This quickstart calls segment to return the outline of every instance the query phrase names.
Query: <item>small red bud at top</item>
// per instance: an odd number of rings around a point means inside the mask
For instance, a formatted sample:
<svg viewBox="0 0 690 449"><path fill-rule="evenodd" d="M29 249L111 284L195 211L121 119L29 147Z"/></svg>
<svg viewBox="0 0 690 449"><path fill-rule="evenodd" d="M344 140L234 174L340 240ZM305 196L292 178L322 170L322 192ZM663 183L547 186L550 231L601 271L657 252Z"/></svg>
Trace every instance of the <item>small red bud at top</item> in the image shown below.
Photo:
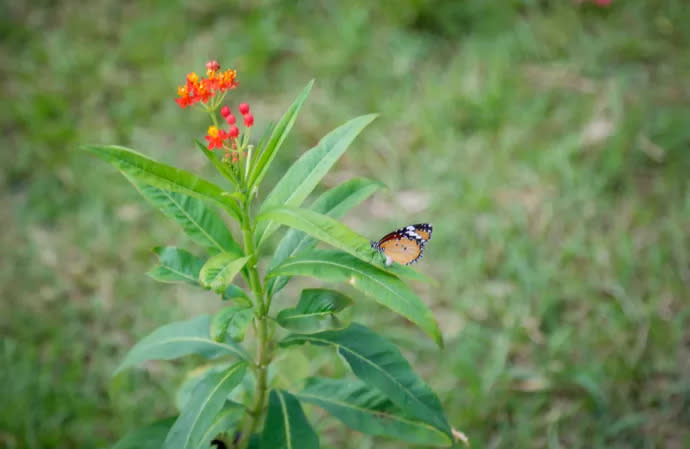
<svg viewBox="0 0 690 449"><path fill-rule="evenodd" d="M241 103L238 108L241 114L244 115L248 114L250 110L249 105L246 103Z"/></svg>
<svg viewBox="0 0 690 449"><path fill-rule="evenodd" d="M230 125L228 133L229 137L233 138L237 138L239 135L239 129L237 126L233 125Z"/></svg>
<svg viewBox="0 0 690 449"><path fill-rule="evenodd" d="M228 125L233 125L236 123L236 119L234 115L231 112L229 115L225 116L225 120Z"/></svg>
<svg viewBox="0 0 690 449"><path fill-rule="evenodd" d="M227 118L228 115L231 115L231 111L229 107L227 106L223 106L220 111L220 114L225 118Z"/></svg>
<svg viewBox="0 0 690 449"><path fill-rule="evenodd" d="M214 72L219 70L220 69L220 65L217 61L213 60L212 61L208 61L206 65L207 70L212 71Z"/></svg>
<svg viewBox="0 0 690 449"><path fill-rule="evenodd" d="M248 113L244 115L244 122L245 126L250 127L253 125L254 121L253 115L249 113Z"/></svg>

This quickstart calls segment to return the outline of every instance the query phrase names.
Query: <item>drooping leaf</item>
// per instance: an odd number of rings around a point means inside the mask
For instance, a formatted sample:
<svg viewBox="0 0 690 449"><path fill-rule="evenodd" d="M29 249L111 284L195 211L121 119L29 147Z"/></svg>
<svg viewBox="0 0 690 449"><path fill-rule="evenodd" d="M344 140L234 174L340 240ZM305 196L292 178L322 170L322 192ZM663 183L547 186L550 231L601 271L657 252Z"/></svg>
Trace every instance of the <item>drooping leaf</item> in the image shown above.
<svg viewBox="0 0 690 449"><path fill-rule="evenodd" d="M239 342L243 340L247 328L253 316L253 309L241 306L229 306L222 309L213 316L211 323L211 335L215 340L220 341L224 340L228 334L234 340Z"/></svg>
<svg viewBox="0 0 690 449"><path fill-rule="evenodd" d="M206 433L213 424L231 391L239 384L244 376L246 368L246 362L238 362L225 371L206 376L196 387L177 420L170 430L166 438L164 446L167 449L197 449L210 442L203 439L207 437Z"/></svg>
<svg viewBox="0 0 690 449"><path fill-rule="evenodd" d="M319 449L318 437L307 420L297 399L291 394L281 390L273 390L270 394L267 415L262 436L260 447L274 449Z"/></svg>
<svg viewBox="0 0 690 449"><path fill-rule="evenodd" d="M295 308L288 308L280 311L276 318L278 322L282 327L303 332L307 332L319 330L320 326L321 320L334 314L342 310L346 307L352 304L352 300L348 297L339 292L325 289L305 289L302 292L299 302Z"/></svg>
<svg viewBox="0 0 690 449"><path fill-rule="evenodd" d="M301 401L314 404L324 409L353 429L366 434L390 437L410 443L431 446L451 446L451 439L447 434L433 426L403 413L388 399L378 391L359 381L346 379L309 378L306 382L304 389L295 396Z"/></svg>
<svg viewBox="0 0 690 449"><path fill-rule="evenodd" d="M199 199L183 193L164 190L154 186L146 184L125 173L125 176L149 202L182 227L185 233L198 244L216 253L226 251L242 254L240 246L236 243L227 227L216 213L208 207Z"/></svg>
<svg viewBox="0 0 690 449"><path fill-rule="evenodd" d="M191 173L156 161L128 148L112 145L87 145L82 147L114 166L125 174L145 184L149 184L164 190L179 192L207 201L215 203L221 206L236 219L240 219L239 207L233 199L227 195L217 186Z"/></svg>
<svg viewBox="0 0 690 449"><path fill-rule="evenodd" d="M156 421L142 428L134 430L129 432L114 445L111 449L160 449L163 445L166 436L176 419L176 417L171 417Z"/></svg>
<svg viewBox="0 0 690 449"><path fill-rule="evenodd" d="M115 372L115 374L131 366L151 360L170 360L192 354L197 354L209 359L224 355L232 355L243 359L247 358L246 351L229 338L219 343L210 337L210 316L204 315L189 320L172 323L161 327L142 339L131 349Z"/></svg>
<svg viewBox="0 0 690 449"><path fill-rule="evenodd" d="M396 276L343 252L330 250L308 250L288 259L271 271L268 276L311 276L328 282L347 282L366 295L416 324L426 332L441 346L443 345L442 337L437 324L428 306Z"/></svg>
<svg viewBox="0 0 690 449"><path fill-rule="evenodd" d="M285 338L279 345L286 346L308 342L317 345L327 345L335 347L340 355L347 361L356 376L366 383L378 389L396 405L405 412L437 428L450 436L450 429L438 398L430 388L414 371L395 345L364 326L354 323L345 329L324 331L310 334L292 334Z"/></svg>
<svg viewBox="0 0 690 449"><path fill-rule="evenodd" d="M246 292L241 288L231 283L225 290L222 294L222 300L226 301L230 300L239 305L247 307L252 307L252 302Z"/></svg>
<svg viewBox="0 0 690 449"><path fill-rule="evenodd" d="M204 263L203 260L182 249L174 247L156 247L152 250L159 258L159 263L146 273L150 277L161 282L185 282L194 285L199 285L199 273Z"/></svg>
<svg viewBox="0 0 690 449"><path fill-rule="evenodd" d="M217 292L222 292L231 284L234 278L244 266L249 258L249 256L239 257L236 254L228 252L223 252L208 259L200 271L199 278L201 285Z"/></svg>
<svg viewBox="0 0 690 449"><path fill-rule="evenodd" d="M292 104L273 129L271 135L266 143L260 148L260 154L258 154L248 179L249 192L260 184L277 152L288 135L297 118L298 113L307 97L315 81L311 80Z"/></svg>
<svg viewBox="0 0 690 449"><path fill-rule="evenodd" d="M307 151L294 163L290 167L266 198L261 207L260 213L281 206L300 206L348 147L355 138L377 115L371 114L352 119L324 136L315 147ZM269 222L257 223L257 246L260 247L265 240L277 229L278 224Z"/></svg>
<svg viewBox="0 0 690 449"><path fill-rule="evenodd" d="M361 178L353 178L325 192L315 200L310 209L316 212L324 214L334 218L341 218L352 208L365 200L379 188L384 187L382 183ZM316 244L317 240L305 233L291 227L285 234L275 250L269 266L269 270L276 266L289 257L302 250L311 248ZM269 280L267 290L270 297L282 289L287 282L289 278L281 277Z"/></svg>

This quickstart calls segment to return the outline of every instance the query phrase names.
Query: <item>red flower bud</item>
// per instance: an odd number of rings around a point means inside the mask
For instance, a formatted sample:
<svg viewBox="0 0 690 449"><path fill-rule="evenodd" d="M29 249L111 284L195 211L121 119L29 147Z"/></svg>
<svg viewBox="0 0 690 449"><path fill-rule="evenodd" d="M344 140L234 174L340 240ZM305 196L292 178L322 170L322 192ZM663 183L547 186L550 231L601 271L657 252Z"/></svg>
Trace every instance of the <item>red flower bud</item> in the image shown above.
<svg viewBox="0 0 690 449"><path fill-rule="evenodd" d="M246 103L241 103L238 108L241 114L244 115L248 114L250 110L249 105Z"/></svg>
<svg viewBox="0 0 690 449"><path fill-rule="evenodd" d="M220 111L220 114L225 118L227 118L228 115L231 115L231 111L229 107L227 106L223 106Z"/></svg>
<svg viewBox="0 0 690 449"><path fill-rule="evenodd" d="M215 71L214 72L220 69L220 65L217 61L213 60L212 61L208 61L206 65L207 70L211 71Z"/></svg>
<svg viewBox="0 0 690 449"><path fill-rule="evenodd" d="M228 133L229 137L233 138L237 138L239 135L239 129L237 126L233 125L230 125Z"/></svg>
<svg viewBox="0 0 690 449"><path fill-rule="evenodd" d="M250 127L253 125L254 121L253 115L249 113L248 113L244 115L244 122L245 126Z"/></svg>
<svg viewBox="0 0 690 449"><path fill-rule="evenodd" d="M236 119L234 115L230 114L229 115L225 117L225 120L228 125L233 125L236 123Z"/></svg>

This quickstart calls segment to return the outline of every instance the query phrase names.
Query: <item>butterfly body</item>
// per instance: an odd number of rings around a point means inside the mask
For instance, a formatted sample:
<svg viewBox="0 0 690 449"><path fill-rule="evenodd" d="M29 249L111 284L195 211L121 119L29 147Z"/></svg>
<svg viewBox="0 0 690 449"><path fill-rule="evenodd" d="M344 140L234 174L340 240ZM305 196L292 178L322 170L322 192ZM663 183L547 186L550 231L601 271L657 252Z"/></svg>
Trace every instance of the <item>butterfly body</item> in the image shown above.
<svg viewBox="0 0 690 449"><path fill-rule="evenodd" d="M405 265L413 264L418 261L422 257L425 245L431 237L433 227L429 224L424 223L411 225L401 228L386 235L378 241L371 241L371 246L386 257L386 265L388 266L395 262Z"/></svg>

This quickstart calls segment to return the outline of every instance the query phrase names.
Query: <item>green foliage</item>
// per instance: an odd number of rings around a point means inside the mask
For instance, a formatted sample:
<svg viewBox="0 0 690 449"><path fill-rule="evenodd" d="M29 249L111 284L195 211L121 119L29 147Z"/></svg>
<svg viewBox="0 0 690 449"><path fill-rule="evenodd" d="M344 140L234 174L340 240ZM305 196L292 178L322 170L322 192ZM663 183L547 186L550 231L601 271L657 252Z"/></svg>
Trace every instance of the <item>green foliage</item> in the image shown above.
<svg viewBox="0 0 690 449"><path fill-rule="evenodd" d="M311 87L311 82L279 123L264 146L260 145L254 155L245 137L236 139L221 160L215 154L208 157L220 173L236 187L227 193L214 184L121 147L92 145L84 148L120 169L146 199L180 226L190 238L208 251L206 261L176 247L155 248L160 263L147 273L163 283L180 281L218 293L221 300L231 299L238 304L223 308L210 319L207 315L161 327L135 345L116 371L150 360L170 360L194 353L212 359L225 355L248 360L254 390L244 398L243 404L221 411L229 395L243 382L247 362L242 361L224 370L212 369L182 387L181 413L167 433L163 446L173 449L206 448L216 436L230 444L229 435L238 435L237 447L246 449L263 419L267 392L271 391L260 446L275 448L319 448L318 437L304 414L298 399L287 391L270 389L267 372L274 356L275 325L314 334L290 334L277 349L306 341L335 346L361 380L378 390L404 413L430 425L447 436L444 445L452 445L452 435L438 398L414 372L395 346L362 325L353 324L342 330L319 332L322 318L333 317L354 301L336 290L306 289L295 307L286 307L268 321L273 295L295 275L348 283L418 325L441 345L441 333L428 307L393 273L380 268L381 261L370 246L369 241L335 219L377 190L379 184L359 178L323 193L310 209L299 207L363 129L376 117L370 114L350 121L325 136L318 145L296 160L258 208L256 216L251 213L254 192L294 122L297 113ZM284 237L263 279L257 268L258 248L282 224L294 230ZM244 250L236 243L229 228L198 197L224 206L241 226ZM354 419L350 409L343 421L374 434L391 435L377 424L367 426L360 421L379 419L371 409ZM400 435L406 440L440 443L419 425ZM255 335L256 355L253 359L240 343L251 323ZM251 291L251 296L232 283L240 272ZM311 249L318 240L346 252ZM400 425L402 419L389 407L385 412L390 422ZM211 151L197 142L200 151ZM335 415L342 415L344 408L338 408Z"/></svg>
<svg viewBox="0 0 690 449"><path fill-rule="evenodd" d="M427 305L408 287L398 278L379 267L374 266L348 254L332 250L308 250L286 260L270 272L269 276L311 276L330 282L348 283L372 299L405 317L425 330L438 344L442 346L442 338L436 322Z"/></svg>
<svg viewBox="0 0 690 449"><path fill-rule="evenodd" d="M115 372L119 372L134 365L151 360L169 360L192 354L196 354L208 358L213 358L225 355L230 355L245 359L246 355L243 350L231 341L217 341L209 336L211 320L209 316L201 316L186 321L168 324L158 329L139 341L129 352Z"/></svg>
<svg viewBox="0 0 690 449"><path fill-rule="evenodd" d="M364 382L382 392L396 405L406 413L432 425L450 435L450 428L442 411L440 401L427 385L415 374L409 364L394 345L366 327L354 323L347 328L340 330L329 330L312 334L292 334L280 342L281 346L287 346L309 342L318 345L333 346L348 363L357 377Z"/></svg>
<svg viewBox="0 0 690 449"><path fill-rule="evenodd" d="M318 437L307 420L297 399L289 393L281 390L273 390L270 394L265 426L262 435L260 447L267 447L281 449L303 448L308 449L319 449Z"/></svg>
<svg viewBox="0 0 690 449"><path fill-rule="evenodd" d="M152 250L159 258L159 263L146 273L147 275L156 280L162 282L186 282L195 285L199 285L199 274L205 262L201 259L182 249L173 247L156 247Z"/></svg>
<svg viewBox="0 0 690 449"><path fill-rule="evenodd" d="M218 415L221 411L228 395L241 381L244 375L246 367L246 362L239 362L223 372L219 372L205 377L195 388L181 413L168 433L164 443L164 447L174 449L198 449L207 447L211 440L217 433L210 433L208 429L227 430L222 428L218 429ZM225 423L228 418L221 418L220 422Z"/></svg>
<svg viewBox="0 0 690 449"><path fill-rule="evenodd" d="M384 436L415 444L437 446L450 446L451 438L445 433L431 425L404 414L385 396L375 389L369 387L363 382L347 379L309 378L306 382L304 389L295 395L302 401L314 404L324 409L353 429L367 434Z"/></svg>
<svg viewBox="0 0 690 449"><path fill-rule="evenodd" d="M325 318L334 316L334 314L342 310L353 302L350 298L337 291L322 289L303 289L299 302L295 308L286 308L280 311L276 318L278 323L283 327L287 329L304 332L319 330L321 326L321 321Z"/></svg>
<svg viewBox="0 0 690 449"><path fill-rule="evenodd" d="M203 286L211 289L217 292L223 292L230 286L234 278L242 269L250 257L248 256L238 258L236 254L228 252L224 252L216 255L207 260L199 273L199 278L200 282Z"/></svg>

